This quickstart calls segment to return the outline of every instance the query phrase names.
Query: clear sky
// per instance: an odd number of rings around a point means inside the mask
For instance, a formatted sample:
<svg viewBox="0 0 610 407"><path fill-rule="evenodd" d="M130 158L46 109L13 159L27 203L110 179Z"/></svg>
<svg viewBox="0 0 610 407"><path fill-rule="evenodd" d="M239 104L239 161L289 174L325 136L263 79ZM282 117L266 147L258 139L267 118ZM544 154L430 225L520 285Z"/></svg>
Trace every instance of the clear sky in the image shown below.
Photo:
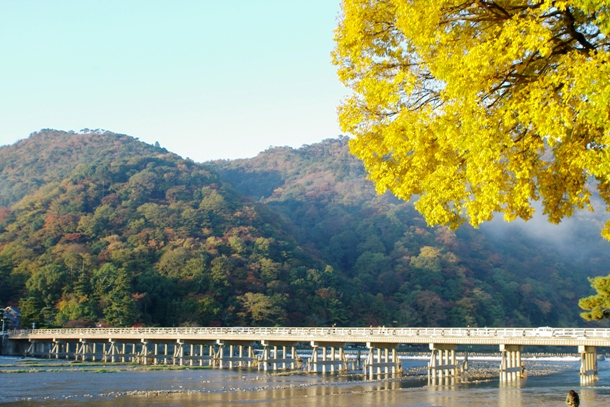
<svg viewBox="0 0 610 407"><path fill-rule="evenodd" d="M151 144L157 141L168 150L197 161L215 159L252 157L271 146L297 147L340 135L335 109L348 91L339 83L330 55L334 46L333 33L340 11L340 0L27 0L2 0L0 4L0 51L0 145L12 144L43 128L77 131L84 128L108 130L133 136Z"/></svg>

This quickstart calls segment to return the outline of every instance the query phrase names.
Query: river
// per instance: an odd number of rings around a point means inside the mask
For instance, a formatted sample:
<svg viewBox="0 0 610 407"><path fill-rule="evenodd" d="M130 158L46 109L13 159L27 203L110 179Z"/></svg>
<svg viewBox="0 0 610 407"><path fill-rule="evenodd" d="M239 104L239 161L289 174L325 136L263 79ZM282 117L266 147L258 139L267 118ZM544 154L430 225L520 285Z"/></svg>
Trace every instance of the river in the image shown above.
<svg viewBox="0 0 610 407"><path fill-rule="evenodd" d="M56 361L9 358L0 358L0 404L8 406L101 406L178 406L191 407L203 405L207 407L234 406L275 407L379 407L433 406L454 407L493 406L509 407L564 406L565 396L572 388L580 394L582 407L610 406L610 361L599 362L599 380L593 386L581 386L579 382L579 362L571 358L548 360L525 360L529 376L513 384L501 384L495 374L491 378L453 385L429 386L425 376L409 376L398 379L364 381L360 375L345 375L269 374L253 370L223 370L203 368L173 369L165 367L147 368L132 365L78 364ZM472 370L493 372L498 366L497 360L472 360ZM407 359L402 361L405 371L420 371L427 361Z"/></svg>

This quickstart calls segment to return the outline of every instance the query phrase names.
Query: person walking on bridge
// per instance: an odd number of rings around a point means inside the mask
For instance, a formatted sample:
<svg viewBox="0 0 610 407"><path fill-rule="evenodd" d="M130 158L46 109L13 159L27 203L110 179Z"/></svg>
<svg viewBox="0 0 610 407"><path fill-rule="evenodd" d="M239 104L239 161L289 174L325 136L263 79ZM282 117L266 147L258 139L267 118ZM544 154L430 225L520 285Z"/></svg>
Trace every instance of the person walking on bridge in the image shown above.
<svg viewBox="0 0 610 407"><path fill-rule="evenodd" d="M580 402L578 394L573 390L570 390L570 391L567 396L565 401L566 405L567 405L571 407L579 407Z"/></svg>

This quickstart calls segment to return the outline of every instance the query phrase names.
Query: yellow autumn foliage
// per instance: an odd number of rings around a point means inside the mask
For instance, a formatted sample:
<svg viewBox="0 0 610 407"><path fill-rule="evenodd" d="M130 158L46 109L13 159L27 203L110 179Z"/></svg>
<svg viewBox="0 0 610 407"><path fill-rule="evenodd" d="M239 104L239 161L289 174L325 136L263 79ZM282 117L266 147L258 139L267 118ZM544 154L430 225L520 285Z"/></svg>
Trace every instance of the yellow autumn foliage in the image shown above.
<svg viewBox="0 0 610 407"><path fill-rule="evenodd" d="M610 0L572 0L558 1L496 0L343 0L341 20L335 32L336 47L332 55L341 81L353 92L338 109L342 130L352 135L350 150L362 160L379 193L389 190L398 197L407 200L416 197L415 205L430 224L448 224L455 227L467 220L474 226L491 219L495 213L503 213L506 220L532 218L534 201L540 201L549 220L555 223L579 209L591 209L590 198L594 187L610 209L610 60L608 35L610 31ZM601 233L610 240L610 220Z"/></svg>

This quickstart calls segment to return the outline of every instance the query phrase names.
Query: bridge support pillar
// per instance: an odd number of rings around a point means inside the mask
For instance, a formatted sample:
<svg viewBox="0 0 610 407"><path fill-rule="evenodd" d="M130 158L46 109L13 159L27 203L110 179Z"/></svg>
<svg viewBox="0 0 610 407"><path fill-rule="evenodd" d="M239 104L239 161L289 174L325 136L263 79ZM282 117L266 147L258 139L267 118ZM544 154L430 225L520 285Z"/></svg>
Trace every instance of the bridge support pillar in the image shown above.
<svg viewBox="0 0 610 407"><path fill-rule="evenodd" d="M326 373L327 365L327 347L325 346L321 346L322 356L322 373Z"/></svg>
<svg viewBox="0 0 610 407"><path fill-rule="evenodd" d="M52 343L45 341L33 339L29 341L29 345L25 352L25 355L34 357L51 358L52 356Z"/></svg>
<svg viewBox="0 0 610 407"><path fill-rule="evenodd" d="M87 357L88 354L90 353L89 344L88 340L84 339L81 338L76 344L76 348L74 357L75 361L82 360L80 361L85 361Z"/></svg>
<svg viewBox="0 0 610 407"><path fill-rule="evenodd" d="M214 367L217 365L215 352L214 350L214 346L210 344L208 347L209 365L210 367Z"/></svg>
<svg viewBox="0 0 610 407"><path fill-rule="evenodd" d="M218 350L216 354L217 364L220 369L224 368L224 352L225 344L222 340L217 340Z"/></svg>
<svg viewBox="0 0 610 407"><path fill-rule="evenodd" d="M50 353L50 358L53 358L57 359L59 358L60 348L60 344L58 340L53 339L53 341Z"/></svg>
<svg viewBox="0 0 610 407"><path fill-rule="evenodd" d="M372 379L375 374L395 374L402 371L402 369L396 353L396 348L397 344L387 343L374 343L368 342L367 347L369 351L368 359L364 362L362 367L364 375Z"/></svg>
<svg viewBox="0 0 610 407"><path fill-rule="evenodd" d="M141 353L138 352L137 346L139 342L135 342L130 340L116 340L112 338L108 340L109 349L106 347L107 343L103 343L102 349L103 357L103 361L106 362L110 358L110 363L121 362L134 362L140 357ZM85 359L87 355L91 355L89 344L86 340L81 340L80 346L75 353L75 357L83 356ZM129 348L129 354L127 351Z"/></svg>
<svg viewBox="0 0 610 407"><path fill-rule="evenodd" d="M108 352L110 355L110 361L111 363L115 363L116 361L115 357L116 351L116 344L114 340L109 338L110 348L108 351Z"/></svg>
<svg viewBox="0 0 610 407"><path fill-rule="evenodd" d="M522 377L523 377L524 369L521 359L522 350L523 346L519 345L507 345L501 344L500 347L501 356L500 375L500 381L505 382L514 381Z"/></svg>
<svg viewBox="0 0 610 407"><path fill-rule="evenodd" d="M146 365L148 365L149 349L149 342L145 339L141 339L142 346L140 356L141 354L141 364ZM155 358L153 363L157 365L157 357L156 359L157 351L157 344L154 344L154 352Z"/></svg>
<svg viewBox="0 0 610 407"><path fill-rule="evenodd" d="M590 346L580 345L578 349L581 359L580 375L580 379L581 385L589 385L594 383L598 378L597 358L597 354L596 347Z"/></svg>
<svg viewBox="0 0 610 407"><path fill-rule="evenodd" d="M154 363L156 364L161 363L167 366L168 360L167 360L169 344L166 342L164 343L155 343L154 348ZM161 344L163 353L161 354L159 348ZM163 355L161 359L160 355Z"/></svg>
<svg viewBox="0 0 610 407"><path fill-rule="evenodd" d="M176 343L174 346L174 364L175 366L177 360L180 366L183 366L184 358L184 343L185 342L180 339L176 339Z"/></svg>
<svg viewBox="0 0 610 407"><path fill-rule="evenodd" d="M262 357L259 357L258 370L268 370L287 369L291 366L294 367L296 352L296 348L292 346L292 353L289 358L288 355L287 347L294 344L293 342L289 342L261 340L260 343L263 347ZM243 352L244 344L240 345L239 357L235 358L239 362L238 366L246 366L250 367L255 359L251 343L247 345L247 357L243 358Z"/></svg>
<svg viewBox="0 0 610 407"><path fill-rule="evenodd" d="M312 355L308 363L310 372L317 373L321 367L321 373L340 371L347 369L347 361L343 352L342 349L345 345L344 343L332 342L323 342L311 341L310 345L312 348ZM303 362L298 356L296 351L296 347L292 346L291 362L294 368L295 362L297 367L301 367Z"/></svg>
<svg viewBox="0 0 610 407"><path fill-rule="evenodd" d="M75 357L78 350L78 343L74 341L64 340L59 340L54 338L51 344L51 348L50 350L49 357L58 359L61 358L70 359L71 357ZM70 350L70 343L74 343L75 350L72 353Z"/></svg>
<svg viewBox="0 0 610 407"><path fill-rule="evenodd" d="M433 384L442 383L446 379L451 379L453 380L459 376L458 364L456 358L456 354L457 344L442 344L430 343L429 347L431 351L431 356L430 361L428 364L428 377L429 383Z"/></svg>
<svg viewBox="0 0 610 407"><path fill-rule="evenodd" d="M269 365L269 347L267 343L263 341L261 343L263 346L262 359L258 367L260 371L261 366L262 364L262 369L267 372Z"/></svg>

